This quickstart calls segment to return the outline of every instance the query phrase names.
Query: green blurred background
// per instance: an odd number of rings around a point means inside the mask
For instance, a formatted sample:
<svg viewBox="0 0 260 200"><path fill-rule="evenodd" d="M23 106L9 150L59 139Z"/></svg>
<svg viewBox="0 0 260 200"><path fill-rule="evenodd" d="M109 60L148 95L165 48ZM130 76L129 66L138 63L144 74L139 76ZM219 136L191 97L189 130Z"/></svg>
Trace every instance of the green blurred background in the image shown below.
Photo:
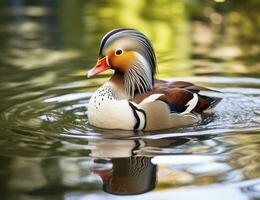
<svg viewBox="0 0 260 200"><path fill-rule="evenodd" d="M120 0L108 1L104 0L100 1L68 0L61 1L41 0L37 1L29 0L15 0L11 1L1 1L0 29L2 65L10 65L19 69L38 68L42 66L49 66L54 64L65 63L64 68L68 65L66 61L72 61L69 65L68 71L77 75L83 75L85 70L95 63L101 38L107 32L114 28L123 27L135 28L145 33L151 40L155 48L159 64L159 75L163 77L180 76L207 75L252 76L259 76L260 72L259 59L260 52L259 39L260 17L259 13L260 5L259 0L175 0L136 0L126 1ZM53 70L60 71L61 69L53 68Z"/></svg>

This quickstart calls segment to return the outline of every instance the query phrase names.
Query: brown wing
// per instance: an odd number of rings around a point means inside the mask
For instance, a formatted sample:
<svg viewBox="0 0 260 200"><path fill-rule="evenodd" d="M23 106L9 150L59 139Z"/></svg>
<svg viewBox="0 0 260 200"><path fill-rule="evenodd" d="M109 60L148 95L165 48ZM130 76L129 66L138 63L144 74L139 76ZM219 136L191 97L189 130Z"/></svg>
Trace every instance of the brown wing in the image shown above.
<svg viewBox="0 0 260 200"><path fill-rule="evenodd" d="M168 82L164 80L160 80L156 79L155 82L155 84L154 88L160 87L175 88L183 88L187 90L190 90L194 92L205 91L209 91L220 92L215 90L214 90L201 86L193 84L193 83L182 81Z"/></svg>
<svg viewBox="0 0 260 200"><path fill-rule="evenodd" d="M171 88L159 87L161 88L154 89L154 90L144 94L136 95L133 100L135 103L139 103L143 100L149 96L153 94L164 94L157 99L160 100L168 104L172 112L176 112L180 113L185 111L187 108L188 107L187 104L190 100L194 98L194 97L193 93L187 90L178 88Z"/></svg>
<svg viewBox="0 0 260 200"><path fill-rule="evenodd" d="M143 100L149 96L153 94L164 94L157 100L159 100L163 101L169 105L171 112L175 112L180 113L185 111L189 107L188 102L194 99L193 104L192 111L197 112L201 112L210 107L214 107L221 99L219 98L204 96L197 93L201 90L206 90L208 89L200 86L197 86L191 83L182 81L174 82L171 83L163 81L156 81L154 90L144 94L139 94L134 97L133 101L137 103L139 103Z"/></svg>
<svg viewBox="0 0 260 200"><path fill-rule="evenodd" d="M187 90L178 88L172 88L165 90L164 95L162 95L159 99L163 101L169 105L171 111L174 112L180 113L186 111L189 105L188 106L188 102L195 98L193 93ZM197 105L198 101L196 100L194 107ZM197 95L196 93L195 95Z"/></svg>

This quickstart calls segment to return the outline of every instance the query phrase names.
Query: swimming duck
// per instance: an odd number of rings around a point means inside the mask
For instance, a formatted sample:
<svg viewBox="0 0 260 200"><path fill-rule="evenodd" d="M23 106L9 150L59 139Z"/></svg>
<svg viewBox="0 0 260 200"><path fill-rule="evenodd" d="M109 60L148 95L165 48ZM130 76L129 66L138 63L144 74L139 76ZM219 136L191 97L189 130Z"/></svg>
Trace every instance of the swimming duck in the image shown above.
<svg viewBox="0 0 260 200"><path fill-rule="evenodd" d="M153 47L149 39L142 33L134 29L120 28L108 32L103 38L100 45L99 54L99 58L96 64L92 69L88 71L88 77L92 77L106 70L111 69L115 71L111 79L99 88L90 99L88 107L88 120L90 124L96 127L110 129L137 130L142 130L146 131L166 129L182 126L190 125L201 120L201 113L214 107L222 99L214 97L210 97L199 94L200 90L210 90L206 88L182 81L170 82L155 79L156 69L156 58Z"/></svg>

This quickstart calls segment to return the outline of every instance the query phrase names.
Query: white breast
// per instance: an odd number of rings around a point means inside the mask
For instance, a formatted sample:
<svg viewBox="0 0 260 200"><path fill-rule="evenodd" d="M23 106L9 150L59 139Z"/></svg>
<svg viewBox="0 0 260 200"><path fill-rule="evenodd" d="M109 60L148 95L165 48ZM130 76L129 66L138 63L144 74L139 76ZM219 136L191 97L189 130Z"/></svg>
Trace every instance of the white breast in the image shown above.
<svg viewBox="0 0 260 200"><path fill-rule="evenodd" d="M94 94L91 98L88 107L88 119L90 124L97 127L103 128L114 129L118 129L133 130L136 123L136 119L133 113L132 109L129 105L129 101L126 99L120 100L116 100L114 97L115 87L110 81L99 88Z"/></svg>

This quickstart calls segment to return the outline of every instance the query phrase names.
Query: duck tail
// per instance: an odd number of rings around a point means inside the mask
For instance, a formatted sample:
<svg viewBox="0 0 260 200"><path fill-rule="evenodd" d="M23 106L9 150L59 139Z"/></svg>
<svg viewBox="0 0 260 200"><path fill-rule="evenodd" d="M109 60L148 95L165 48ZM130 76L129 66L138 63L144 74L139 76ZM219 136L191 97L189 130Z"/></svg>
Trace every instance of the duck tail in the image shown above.
<svg viewBox="0 0 260 200"><path fill-rule="evenodd" d="M219 97L211 97L210 107L213 108L223 99Z"/></svg>
<svg viewBox="0 0 260 200"><path fill-rule="evenodd" d="M223 98L217 97L210 97L202 95L199 94L199 101L197 105L194 110L195 112L200 113L205 111L210 110L216 106L222 99Z"/></svg>

